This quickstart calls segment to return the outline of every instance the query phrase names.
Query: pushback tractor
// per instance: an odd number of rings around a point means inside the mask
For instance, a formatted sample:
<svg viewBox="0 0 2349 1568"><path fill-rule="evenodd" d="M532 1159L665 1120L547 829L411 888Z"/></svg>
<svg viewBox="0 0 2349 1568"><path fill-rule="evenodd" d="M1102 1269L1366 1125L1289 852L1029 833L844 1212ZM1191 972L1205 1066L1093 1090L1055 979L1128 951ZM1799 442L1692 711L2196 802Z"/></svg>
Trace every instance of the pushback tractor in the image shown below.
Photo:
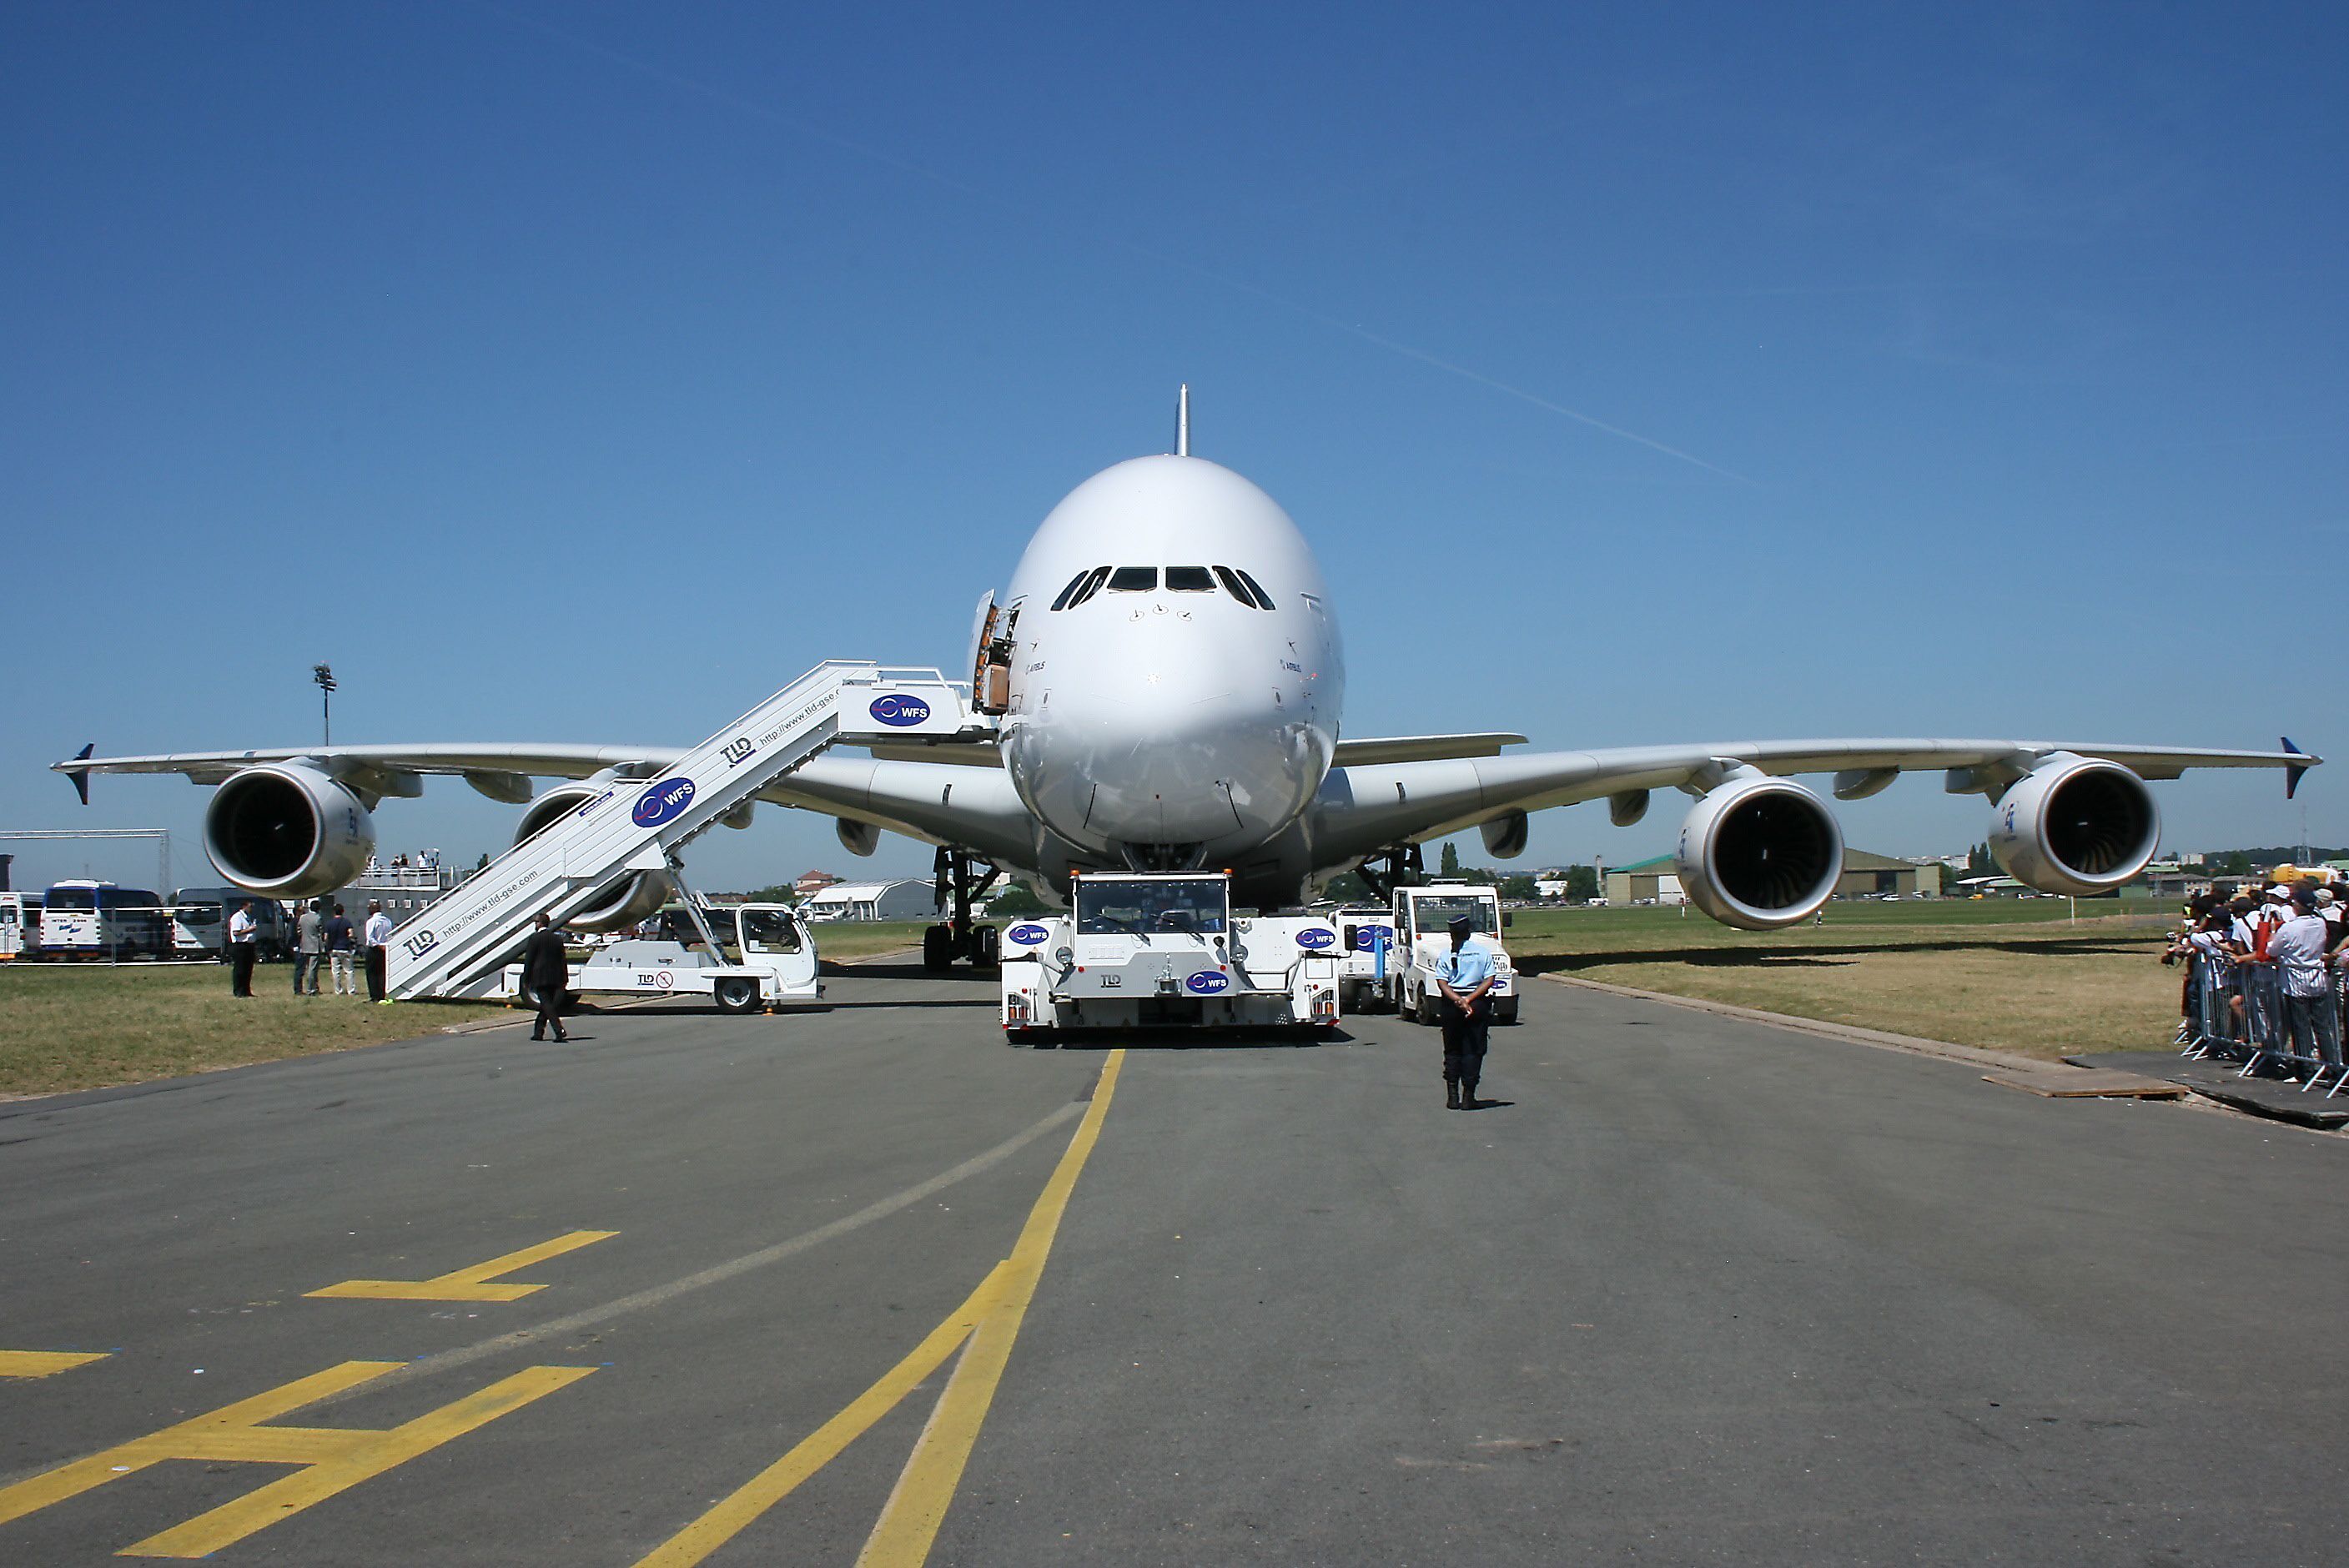
<svg viewBox="0 0 2349 1568"><path fill-rule="evenodd" d="M1339 1021L1337 927L1319 915L1234 916L1228 872L1081 872L1072 879L1069 913L1015 923L1001 936L1001 1020L1014 1043L1049 1044L1055 1031L1087 1029L1334 1027Z"/></svg>

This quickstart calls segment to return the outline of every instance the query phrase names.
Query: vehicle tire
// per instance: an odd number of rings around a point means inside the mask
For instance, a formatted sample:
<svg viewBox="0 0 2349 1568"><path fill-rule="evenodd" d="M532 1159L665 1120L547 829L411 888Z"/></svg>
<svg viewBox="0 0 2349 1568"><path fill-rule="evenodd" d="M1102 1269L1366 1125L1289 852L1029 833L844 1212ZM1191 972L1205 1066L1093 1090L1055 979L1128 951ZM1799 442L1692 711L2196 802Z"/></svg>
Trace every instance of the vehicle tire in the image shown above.
<svg viewBox="0 0 2349 1568"><path fill-rule="evenodd" d="M953 959L953 934L950 925L936 923L925 928L923 942L923 965L926 971L935 974L944 973L951 969Z"/></svg>
<svg viewBox="0 0 2349 1568"><path fill-rule="evenodd" d="M1495 1006L1495 1021L1501 1026L1516 1026L1519 1021L1519 1004L1516 997L1502 999Z"/></svg>
<svg viewBox="0 0 2349 1568"><path fill-rule="evenodd" d="M718 979L713 985L713 1000L720 1012L732 1015L749 1014L758 1010L760 1004L759 987L754 980L744 976L729 976Z"/></svg>

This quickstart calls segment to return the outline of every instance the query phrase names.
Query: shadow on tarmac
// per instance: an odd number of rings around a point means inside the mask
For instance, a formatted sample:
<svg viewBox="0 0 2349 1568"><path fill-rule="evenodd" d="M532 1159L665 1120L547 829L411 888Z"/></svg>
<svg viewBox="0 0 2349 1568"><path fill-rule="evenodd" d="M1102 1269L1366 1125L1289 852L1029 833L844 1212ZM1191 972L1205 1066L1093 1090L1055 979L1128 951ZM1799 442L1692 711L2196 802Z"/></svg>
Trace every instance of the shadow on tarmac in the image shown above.
<svg viewBox="0 0 2349 1568"><path fill-rule="evenodd" d="M1060 1031L1044 1039L1009 1039L1006 1042L1009 1048L1105 1051L1112 1049L1187 1051L1278 1048L1310 1049L1329 1045L1353 1043L1356 1037L1342 1029L1313 1029L1201 1030L1154 1028Z"/></svg>
<svg viewBox="0 0 2349 1568"><path fill-rule="evenodd" d="M1679 963L1709 967L1833 967L1875 954L1981 951L2062 955L2129 954L2146 950L2147 939L2104 936L2048 940L1975 940L1951 939L1910 943L1854 943L1829 947L1741 945L1729 947L1666 948L1596 953L1530 954L1516 961L1520 973L1569 973L1598 965L1628 963Z"/></svg>

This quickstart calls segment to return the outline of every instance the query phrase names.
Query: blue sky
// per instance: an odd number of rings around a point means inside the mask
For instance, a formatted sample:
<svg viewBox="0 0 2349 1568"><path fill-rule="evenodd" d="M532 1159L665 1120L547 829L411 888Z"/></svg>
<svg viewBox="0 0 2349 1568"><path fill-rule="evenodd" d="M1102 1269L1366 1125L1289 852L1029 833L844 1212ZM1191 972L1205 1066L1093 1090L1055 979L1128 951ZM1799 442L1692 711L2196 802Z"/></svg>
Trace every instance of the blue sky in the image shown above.
<svg viewBox="0 0 2349 1568"><path fill-rule="evenodd" d="M2302 790L2313 839L2348 842L2349 713L2334 624L2349 544L2349 118L2339 105L2349 14L2325 8L1456 6L1446 8L504 5L16 5L3 15L0 461L19 676L0 706L0 827L165 826L182 882L202 881L201 792L175 779L99 779L87 812L43 766L92 738L107 752L295 744L318 733L313 662L335 665L339 739L696 740L822 656L956 664L979 593L1002 583L1034 522L1090 472L1169 444L1174 384L1194 386L1195 448L1267 487L1321 550L1351 647L1350 734L1513 727L1546 747L1831 734L2002 735L2334 750ZM751 886L808 867L922 872L927 851L901 840L854 863L819 819L773 811L696 850L704 886ZM2295 841L2302 822L2272 775L2208 775L2158 787L2171 846ZM1897 854L1962 850L1986 813L1924 777L1842 810L1853 843ZM470 855L504 841L513 812L447 784L378 813L383 846ZM1667 846L1672 813L1620 832L1592 805L1538 818L1528 862L1635 859ZM152 877L150 855L32 848L19 874Z"/></svg>

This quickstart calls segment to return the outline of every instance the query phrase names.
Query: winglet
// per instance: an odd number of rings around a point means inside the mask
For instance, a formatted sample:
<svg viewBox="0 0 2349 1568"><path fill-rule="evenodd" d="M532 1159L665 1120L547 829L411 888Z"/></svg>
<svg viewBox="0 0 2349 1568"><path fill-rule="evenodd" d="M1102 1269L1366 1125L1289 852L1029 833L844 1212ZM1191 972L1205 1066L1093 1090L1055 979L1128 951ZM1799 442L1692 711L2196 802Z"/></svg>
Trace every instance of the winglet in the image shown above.
<svg viewBox="0 0 2349 1568"><path fill-rule="evenodd" d="M2308 769L2308 765L2288 766L2285 771L2288 801L2294 797L2298 784ZM2289 737L2281 737L2282 748L2286 752L2297 755L2306 755Z"/></svg>
<svg viewBox="0 0 2349 1568"><path fill-rule="evenodd" d="M86 807L89 801L88 786L89 770L86 769L65 770L76 788L82 805ZM75 760L82 760L92 757L95 748L94 743L88 743L76 756Z"/></svg>

